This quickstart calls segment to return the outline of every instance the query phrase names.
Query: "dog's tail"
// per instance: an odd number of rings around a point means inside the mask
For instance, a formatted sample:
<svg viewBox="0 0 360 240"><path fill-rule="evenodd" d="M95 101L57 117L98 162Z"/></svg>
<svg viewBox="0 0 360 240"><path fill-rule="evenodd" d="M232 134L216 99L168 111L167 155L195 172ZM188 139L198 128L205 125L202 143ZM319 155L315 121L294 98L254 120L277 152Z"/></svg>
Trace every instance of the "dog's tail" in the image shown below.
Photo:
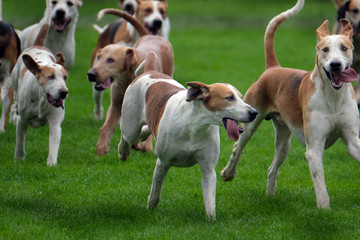
<svg viewBox="0 0 360 240"><path fill-rule="evenodd" d="M132 24L135 29L137 30L140 35L141 36L148 35L149 33L143 25L136 19L131 15L125 12L118 9L108 8L106 9L104 9L99 12L97 18L99 20L106 14L110 14L124 18L127 21L131 24Z"/></svg>
<svg viewBox="0 0 360 240"><path fill-rule="evenodd" d="M36 46L45 46L45 41L50 27L51 21L51 0L46 0L46 10L45 14L44 21L41 22L41 27L35 40L33 45Z"/></svg>
<svg viewBox="0 0 360 240"><path fill-rule="evenodd" d="M266 69L267 69L274 66L280 66L280 65L276 56L274 46L274 41L275 33L278 27L286 20L296 15L300 12L304 5L305 0L298 0L297 4L292 8L284 12L283 12L272 19L268 25L266 30L264 39L265 51L265 61Z"/></svg>
<svg viewBox="0 0 360 240"><path fill-rule="evenodd" d="M147 55L145 59L138 67L135 72L135 75L136 77L144 73L152 71L156 71L156 57L154 52L152 51L150 51Z"/></svg>

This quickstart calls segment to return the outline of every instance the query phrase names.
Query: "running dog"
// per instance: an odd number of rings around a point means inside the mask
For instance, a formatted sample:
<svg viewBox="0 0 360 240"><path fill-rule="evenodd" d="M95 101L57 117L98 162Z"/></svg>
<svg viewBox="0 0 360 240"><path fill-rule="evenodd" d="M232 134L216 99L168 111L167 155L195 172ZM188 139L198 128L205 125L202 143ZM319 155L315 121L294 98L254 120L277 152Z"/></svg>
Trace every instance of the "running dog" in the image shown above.
<svg viewBox="0 0 360 240"><path fill-rule="evenodd" d="M353 47L351 41L353 33L352 27L346 19L341 20L342 28L340 35L330 35L328 28L328 21L326 21L317 29L316 64L312 72L281 67L277 59L274 48L274 38L276 30L282 22L299 13L303 7L305 0L298 0L296 6L280 14L271 20L265 32L265 56L266 70L260 77L248 90L244 97L244 101L257 109L259 113L255 121L244 125L245 132L241 136L238 143L234 145L233 153L227 165L220 174L224 181L230 181L235 177L239 160L247 143L263 120L272 120L274 125L276 134L275 145L275 154L272 164L268 170L267 194L274 195L276 188L280 165L283 163L289 152L292 133L306 148L305 155L309 165L315 191L318 208L329 208L329 197L326 189L322 159L324 150L335 143L340 137L344 142L350 155L358 161L360 161L359 119L359 114L355 97L351 82L356 80L357 76L356 72L351 68Z"/></svg>
<svg viewBox="0 0 360 240"><path fill-rule="evenodd" d="M75 32L76 24L78 16L78 10L83 4L82 0L53 0L51 8L52 10L51 14L52 22L44 45L54 53L60 52L64 54L65 60L65 67L69 72L73 65L75 57ZM33 45L35 39L39 31L45 20L45 16L40 22L40 23L32 25L28 27L21 32L19 36L21 41L22 49L23 50Z"/></svg>
<svg viewBox="0 0 360 240"><path fill-rule="evenodd" d="M14 90L11 86L10 74L12 71L21 52L21 47L19 38L12 25L9 23L2 21L2 1L0 1L0 85L1 89L0 90L1 100L3 104L0 122L0 132L4 132L6 128L8 116L10 111L10 107L13 101Z"/></svg>
<svg viewBox="0 0 360 240"><path fill-rule="evenodd" d="M142 37L135 43L134 47L127 47L120 44L110 44L99 51L94 66L88 72L88 80L95 83L94 87L96 91L103 91L111 86L111 104L108 110L105 122L100 130L99 137L96 147L96 154L103 155L108 153L110 144L116 125L120 119L121 115L121 111L124 94L128 86L135 77L135 71L143 61L148 53L152 51L157 55L156 70L172 77L174 70L173 49L169 41L159 36L149 35L144 26L132 16L122 11L116 9L112 9L113 13L125 18L128 21L133 24ZM152 150L152 143L151 138L146 141L144 145L138 145L137 148L147 152Z"/></svg>
<svg viewBox="0 0 360 240"><path fill-rule="evenodd" d="M49 154L47 160L47 166L56 165L61 136L61 124L64 118L65 113L64 108L64 100L67 96L68 90L65 83L67 77L67 73L64 67L64 57L61 53L57 54L58 61L49 49L45 48L45 41L49 28L51 17L50 0L47 0L47 9L43 23L32 47L26 49L20 56L16 64L12 73L12 82L15 92L15 102L11 110L11 117L16 120L16 138L15 159L19 159L23 160L25 157L25 139L28 125L38 128L48 123L50 128L49 141Z"/></svg>
<svg viewBox="0 0 360 240"><path fill-rule="evenodd" d="M167 5L166 0L157 1L139 0L127 1L129 0L118 3L133 15L147 29L150 34L154 35L158 35L168 39L168 35L170 30L170 23L166 13ZM100 33L96 47L93 50L91 58L91 66L93 66L96 59L96 55L99 50L110 44L119 43L125 46L132 47L139 38L140 36L132 24L122 19L118 19L107 26ZM99 120L103 119L103 109L102 105L103 93L95 90L93 90L94 108L94 115L95 119ZM106 14L112 14L111 9L104 9L98 13L98 19L101 19ZM135 15L130 9L135 9Z"/></svg>
<svg viewBox="0 0 360 240"><path fill-rule="evenodd" d="M231 140L237 140L242 129L239 129L238 122L248 122L254 120L257 114L256 110L242 101L240 92L234 87L228 84L217 83L209 85L198 82L187 82L188 90L167 75L155 71L155 54L151 51L146 59L144 73L132 82L125 93L122 110L123 114L120 125L121 131L121 139L119 145L119 156L121 160L126 160L130 153L130 146L138 140L141 134L144 124L148 124L148 128L157 142L156 147L157 160L153 178L152 186L148 200L148 208L155 208L159 205L162 186L170 166L181 167L190 167L198 163L202 169L202 189L206 212L207 216L211 219L215 219L216 166L219 158L220 149L219 126L224 126Z"/></svg>

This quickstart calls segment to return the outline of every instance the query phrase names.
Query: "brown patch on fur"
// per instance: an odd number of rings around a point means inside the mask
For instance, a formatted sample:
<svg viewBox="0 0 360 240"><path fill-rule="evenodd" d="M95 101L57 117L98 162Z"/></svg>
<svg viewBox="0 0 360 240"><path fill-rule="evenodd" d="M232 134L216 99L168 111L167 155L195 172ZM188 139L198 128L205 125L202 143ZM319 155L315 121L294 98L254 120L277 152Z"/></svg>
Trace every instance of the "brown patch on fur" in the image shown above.
<svg viewBox="0 0 360 240"><path fill-rule="evenodd" d="M54 69L47 66L43 66L41 69L41 73L38 79L38 84L42 86L46 84L49 80L48 76L52 76L50 75L54 74Z"/></svg>
<svg viewBox="0 0 360 240"><path fill-rule="evenodd" d="M144 19L153 12L154 12L154 6L152 2L153 1L140 1L138 6L135 11L137 19L143 24L144 24ZM163 19L165 19L167 15L166 16L166 12L167 4L161 1L158 1L158 9Z"/></svg>
<svg viewBox="0 0 360 240"><path fill-rule="evenodd" d="M204 100L205 107L211 111L216 111L221 110L225 108L230 105L231 105L231 102L227 101L226 98L232 95L233 95L233 89L228 88L226 85L222 84L215 83L208 86L209 90L209 96ZM241 97L240 91L236 93Z"/></svg>
<svg viewBox="0 0 360 240"><path fill-rule="evenodd" d="M156 139L157 136L159 123L165 110L166 104L169 98L180 91L185 90L166 82L158 82L151 85L148 89L146 93L146 117L148 125L152 131Z"/></svg>

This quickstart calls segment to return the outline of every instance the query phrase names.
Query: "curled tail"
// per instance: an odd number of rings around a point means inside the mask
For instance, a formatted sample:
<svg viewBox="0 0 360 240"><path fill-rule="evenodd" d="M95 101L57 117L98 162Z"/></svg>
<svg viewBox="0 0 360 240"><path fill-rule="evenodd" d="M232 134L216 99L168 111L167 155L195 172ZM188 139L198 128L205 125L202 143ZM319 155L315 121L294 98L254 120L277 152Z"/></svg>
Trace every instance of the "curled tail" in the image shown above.
<svg viewBox="0 0 360 240"><path fill-rule="evenodd" d="M111 14L123 18L131 24L132 24L135 29L137 30L141 37L142 36L147 35L149 34L145 27L136 19L131 15L123 11L117 9L107 8L108 9L104 9L99 12L97 18L99 20L106 14Z"/></svg>
<svg viewBox="0 0 360 240"><path fill-rule="evenodd" d="M280 66L280 65L276 56L274 46L274 41L275 33L278 27L286 20L298 14L302 9L304 5L305 0L298 0L297 4L292 8L284 12L283 12L272 19L269 23L266 30L264 39L265 49L265 61L266 69L267 69L274 66Z"/></svg>
<svg viewBox="0 0 360 240"><path fill-rule="evenodd" d="M51 0L46 0L46 10L44 19L45 20L40 22L41 26L41 27L35 40L33 45L36 46L45 46L45 41L50 27L51 21Z"/></svg>

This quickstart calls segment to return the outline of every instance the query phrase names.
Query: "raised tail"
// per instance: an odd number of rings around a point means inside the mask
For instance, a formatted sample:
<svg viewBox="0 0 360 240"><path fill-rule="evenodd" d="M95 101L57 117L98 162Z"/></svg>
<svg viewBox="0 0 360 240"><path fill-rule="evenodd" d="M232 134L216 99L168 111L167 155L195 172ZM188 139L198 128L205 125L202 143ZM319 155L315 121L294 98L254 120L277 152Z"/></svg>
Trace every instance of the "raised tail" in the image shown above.
<svg viewBox="0 0 360 240"><path fill-rule="evenodd" d="M45 20L40 22L41 26L41 27L35 40L33 45L36 46L45 46L45 42L51 23L51 0L46 0L46 10L44 19Z"/></svg>
<svg viewBox="0 0 360 240"><path fill-rule="evenodd" d="M133 26L141 36L148 35L149 33L143 25L136 19L131 15L125 12L118 9L108 8L106 9L104 9L99 12L97 18L99 20L106 14L111 14L123 18L131 24L133 25Z"/></svg>
<svg viewBox="0 0 360 240"><path fill-rule="evenodd" d="M297 4L292 8L284 12L283 12L272 19L269 23L266 30L264 39L265 51L265 61L266 69L267 69L274 66L280 66L280 65L276 56L274 46L274 41L275 33L278 27L286 20L298 14L302 9L304 5L305 0L298 0Z"/></svg>

